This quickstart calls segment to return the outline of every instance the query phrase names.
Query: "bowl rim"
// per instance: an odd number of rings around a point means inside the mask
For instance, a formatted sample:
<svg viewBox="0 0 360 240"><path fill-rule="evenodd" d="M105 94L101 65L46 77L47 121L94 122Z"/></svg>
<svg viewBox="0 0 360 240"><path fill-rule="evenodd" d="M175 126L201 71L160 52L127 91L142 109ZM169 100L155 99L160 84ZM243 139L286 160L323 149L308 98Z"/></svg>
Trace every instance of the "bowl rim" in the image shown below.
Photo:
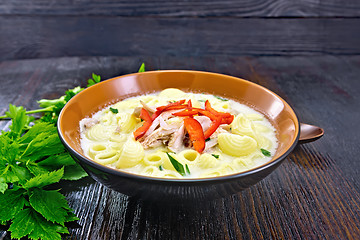
<svg viewBox="0 0 360 240"><path fill-rule="evenodd" d="M282 98L277 94L270 90L258 84L245 79L224 74L206 71L188 70L159 70L155 71L148 71L144 72L127 74L107 79L100 82L81 91L66 103L59 115L57 122L57 130L61 141L67 150L76 158L97 169L106 173L115 175L124 178L130 178L134 180L151 182L166 183L194 183L221 182L240 178L260 172L279 163L287 157L291 153L298 143L300 134L300 124L298 116L290 105ZM65 111L77 95L81 95L86 93L87 89L95 87L99 87L107 82L121 78L136 75L143 75L156 73L160 73L162 72L175 72L173 73L182 72L195 73L215 75L215 76L231 78L246 82L251 85L254 85L275 96L292 111L296 119L295 124L297 128L296 136L289 148L281 155L276 158L272 158L270 161L251 169L244 171L227 175L203 178L166 178L146 176L114 169L100 164L81 154L74 149L66 142L61 129L61 120Z"/></svg>

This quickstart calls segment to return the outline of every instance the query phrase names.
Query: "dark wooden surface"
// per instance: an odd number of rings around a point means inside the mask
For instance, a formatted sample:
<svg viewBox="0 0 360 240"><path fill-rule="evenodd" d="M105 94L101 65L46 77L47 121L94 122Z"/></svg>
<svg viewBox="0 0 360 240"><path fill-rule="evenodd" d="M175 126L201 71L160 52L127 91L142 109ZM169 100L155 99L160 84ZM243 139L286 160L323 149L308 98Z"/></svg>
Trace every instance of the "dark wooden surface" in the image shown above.
<svg viewBox="0 0 360 240"><path fill-rule="evenodd" d="M79 219L79 226L73 226L69 235L64 239L359 239L360 205L359 121L360 117L360 56L324 56L256 56L250 57L238 56L170 57L161 56L145 57L82 57L8 61L0 62L0 115L5 112L9 103L20 105L33 109L37 107L36 99L58 97L67 89L79 85L84 85L92 72L99 74L104 78L135 72L144 60L148 70L167 69L184 69L205 70L241 77L262 85L272 90L288 101L303 122L321 126L325 129L325 136L316 142L298 145L279 168L258 184L233 196L193 206L170 206L136 200L107 189L89 178L76 182L62 183L63 191ZM1 120L0 129L6 128L9 124Z"/></svg>
<svg viewBox="0 0 360 240"><path fill-rule="evenodd" d="M283 56L331 54L338 55L360 55L360 2L356 0L329 0L325 1L309 0L260 0L256 1L246 0L199 0L195 1L173 0L143 0L139 1L91 0L54 0L50 1L36 0L0 0L0 60L44 58L74 56L174 56L191 57L221 55L226 56L253 55L268 56L279 55Z"/></svg>
<svg viewBox="0 0 360 240"><path fill-rule="evenodd" d="M325 1L309 0L300 0L296 1L286 0L259 0L255 1L247 0L229 0L225 1L217 0L200 0L190 1L168 0L85 0L78 1L70 0L55 0L51 1L35 0L13 0L9 1L3 0L0 4L0 14L7 15L17 14L18 15L90 15L123 16L160 16L173 17L196 16L204 17L209 16L226 16L249 17L327 17L358 17L360 14L360 3L355 0L349 0L345 1L339 0L329 0Z"/></svg>

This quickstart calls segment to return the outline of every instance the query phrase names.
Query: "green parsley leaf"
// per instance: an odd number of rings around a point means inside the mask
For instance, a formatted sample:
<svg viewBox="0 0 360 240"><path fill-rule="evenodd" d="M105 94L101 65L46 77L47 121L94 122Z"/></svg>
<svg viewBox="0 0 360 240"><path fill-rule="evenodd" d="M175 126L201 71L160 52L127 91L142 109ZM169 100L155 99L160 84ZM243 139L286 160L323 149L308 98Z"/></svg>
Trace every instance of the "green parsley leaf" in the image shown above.
<svg viewBox="0 0 360 240"><path fill-rule="evenodd" d="M190 175L190 171L188 165L186 163L185 166L186 172L189 176Z"/></svg>
<svg viewBox="0 0 360 240"><path fill-rule="evenodd" d="M75 165L76 163L70 155L66 152L55 155L52 155L44 159L39 162L38 163L39 166L43 166L49 169L49 168L53 168L53 170L61 168L62 166L66 166Z"/></svg>
<svg viewBox="0 0 360 240"><path fill-rule="evenodd" d="M9 106L9 110L10 111L6 112L6 116L12 118L12 125L9 127L11 131L8 136L12 138L12 139L16 139L18 137L26 130L26 125L27 127L30 121L30 117L26 115L26 110L22 107L17 107L14 105L10 104Z"/></svg>
<svg viewBox="0 0 360 240"><path fill-rule="evenodd" d="M206 139L205 138L205 142L207 142L211 140L210 137Z"/></svg>
<svg viewBox="0 0 360 240"><path fill-rule="evenodd" d="M219 158L219 155L214 154L210 154L217 159Z"/></svg>
<svg viewBox="0 0 360 240"><path fill-rule="evenodd" d="M65 166L64 173L63 177L61 178L64 180L78 180L82 178L87 176L87 174L80 165L76 164L76 165L69 166Z"/></svg>
<svg viewBox="0 0 360 240"><path fill-rule="evenodd" d="M7 189L8 189L8 184L0 179L0 193L4 194Z"/></svg>
<svg viewBox="0 0 360 240"><path fill-rule="evenodd" d="M89 87L96 84L97 82L98 84L101 80L101 79L100 75L96 75L95 73L92 73L92 79L88 79L88 82L87 87Z"/></svg>
<svg viewBox="0 0 360 240"><path fill-rule="evenodd" d="M159 170L161 171L165 170L164 169L162 165L159 165Z"/></svg>
<svg viewBox="0 0 360 240"><path fill-rule="evenodd" d="M32 239L38 239L40 238L44 240L61 240L61 236L60 233L68 233L66 228L57 224L52 223L48 221L37 212L30 208L26 208L16 215L10 226L9 230L11 233L12 238L19 238L23 237L27 235Z"/></svg>
<svg viewBox="0 0 360 240"><path fill-rule="evenodd" d="M34 162L28 161L26 164L27 169L34 175L39 175L44 174L49 172L49 170L47 168L43 167L38 164Z"/></svg>
<svg viewBox="0 0 360 240"><path fill-rule="evenodd" d="M16 214L22 210L24 206L27 201L24 196L25 190L21 189L16 190L12 189L7 189L4 194L0 194L0 220L4 221L8 221L12 219Z"/></svg>
<svg viewBox="0 0 360 240"><path fill-rule="evenodd" d="M53 222L60 223L58 224L63 225L66 219L67 215L67 211L68 205L66 200L64 196L56 190L47 191L39 188L35 188L31 190L29 199L30 205L38 212L47 220Z"/></svg>
<svg viewBox="0 0 360 240"><path fill-rule="evenodd" d="M141 72L145 72L145 63L142 63L138 71L140 73Z"/></svg>
<svg viewBox="0 0 360 240"><path fill-rule="evenodd" d="M220 96L213 95L214 97L222 101L230 101L228 99L220 97Z"/></svg>
<svg viewBox="0 0 360 240"><path fill-rule="evenodd" d="M118 109L110 107L110 111L115 114L117 114L119 112Z"/></svg>
<svg viewBox="0 0 360 240"><path fill-rule="evenodd" d="M9 229L12 238L17 238L19 239L31 233L33 230L36 224L35 219L32 215L32 210L28 208L27 208L16 214L16 215Z"/></svg>
<svg viewBox="0 0 360 240"><path fill-rule="evenodd" d="M186 174L185 171L184 166L168 153L166 153L170 161L174 167L177 172L183 176L187 175Z"/></svg>
<svg viewBox="0 0 360 240"><path fill-rule="evenodd" d="M206 102L206 100L205 100L200 99L200 100L197 101L201 102Z"/></svg>
<svg viewBox="0 0 360 240"><path fill-rule="evenodd" d="M64 173L64 168L59 169L59 170L43 174L39 175L36 176L28 180L23 186L23 188L28 189L36 187L40 188L51 184L59 182L62 177Z"/></svg>
<svg viewBox="0 0 360 240"><path fill-rule="evenodd" d="M267 150L262 148L260 149L263 155L269 157L271 156L271 153Z"/></svg>

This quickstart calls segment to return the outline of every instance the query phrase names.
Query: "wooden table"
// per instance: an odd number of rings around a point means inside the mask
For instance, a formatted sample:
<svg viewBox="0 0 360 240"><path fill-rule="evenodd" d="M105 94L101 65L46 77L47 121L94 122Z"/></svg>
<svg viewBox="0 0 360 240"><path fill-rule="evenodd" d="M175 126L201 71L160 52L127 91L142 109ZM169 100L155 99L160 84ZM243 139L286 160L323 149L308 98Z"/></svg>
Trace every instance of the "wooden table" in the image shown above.
<svg viewBox="0 0 360 240"><path fill-rule="evenodd" d="M155 203L139 201L108 189L88 178L75 182L64 182L62 191L79 218L78 225L70 229L70 234L64 239L359 239L360 205L359 121L360 117L360 56L342 56L322 55L320 56L214 57L82 57L6 61L0 62L0 115L6 111L9 103L24 106L29 109L37 108L36 100L43 98L55 98L63 94L66 89L79 85L85 86L87 80L93 72L101 75L103 79L137 71L141 62L145 62L148 70L167 69L187 69L211 71L241 77L269 88L289 102L299 116L300 121L320 126L325 129L325 136L318 141L297 146L278 169L256 185L233 196L206 203L185 207L161 205ZM0 129L6 129L8 122L0 121ZM2 239L7 239L9 235L4 233Z"/></svg>

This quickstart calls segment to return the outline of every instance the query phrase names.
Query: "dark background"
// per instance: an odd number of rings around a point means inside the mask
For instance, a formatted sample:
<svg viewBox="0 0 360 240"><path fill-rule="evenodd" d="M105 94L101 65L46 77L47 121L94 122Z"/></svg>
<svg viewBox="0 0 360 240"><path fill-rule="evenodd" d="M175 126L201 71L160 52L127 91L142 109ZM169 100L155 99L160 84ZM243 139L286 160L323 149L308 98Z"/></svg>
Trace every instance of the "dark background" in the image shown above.
<svg viewBox="0 0 360 240"><path fill-rule="evenodd" d="M355 55L360 53L360 1L352 0L300 0L296 1L284 0L199 0L195 1L175 0L144 0L140 1L86 0L0 0L0 60L77 56L203 56L276 55L319 55L324 54Z"/></svg>

